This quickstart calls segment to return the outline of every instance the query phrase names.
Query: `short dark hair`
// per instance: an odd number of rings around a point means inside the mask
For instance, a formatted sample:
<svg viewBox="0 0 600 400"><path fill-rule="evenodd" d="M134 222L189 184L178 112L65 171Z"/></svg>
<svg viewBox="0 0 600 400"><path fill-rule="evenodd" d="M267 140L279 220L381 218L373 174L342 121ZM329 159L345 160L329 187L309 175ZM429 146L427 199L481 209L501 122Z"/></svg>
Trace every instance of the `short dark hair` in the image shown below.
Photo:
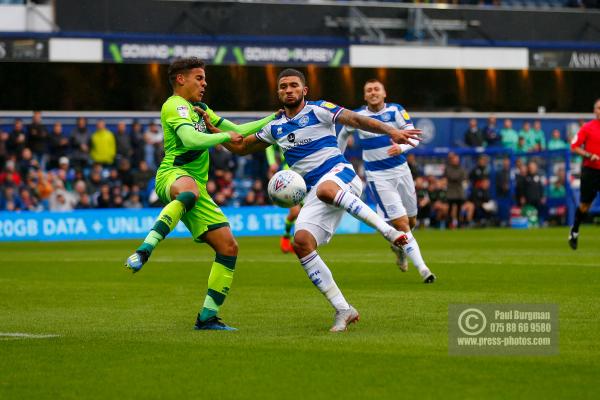
<svg viewBox="0 0 600 400"><path fill-rule="evenodd" d="M182 58L174 60L169 66L167 71L169 81L172 87L174 87L177 75L180 74L185 73L192 69L196 68L200 68L204 69L205 65L204 61L196 57L191 57L187 58Z"/></svg>
<svg viewBox="0 0 600 400"><path fill-rule="evenodd" d="M367 84L372 83L378 83L382 85L383 86L384 86L382 82L379 80L375 78L371 78L366 81L364 85L366 86Z"/></svg>
<svg viewBox="0 0 600 400"><path fill-rule="evenodd" d="M294 76L300 78L301 81L304 86L306 85L306 79L304 74L300 71L295 69L289 68L287 68L279 73L277 80L279 82L282 78L290 76Z"/></svg>

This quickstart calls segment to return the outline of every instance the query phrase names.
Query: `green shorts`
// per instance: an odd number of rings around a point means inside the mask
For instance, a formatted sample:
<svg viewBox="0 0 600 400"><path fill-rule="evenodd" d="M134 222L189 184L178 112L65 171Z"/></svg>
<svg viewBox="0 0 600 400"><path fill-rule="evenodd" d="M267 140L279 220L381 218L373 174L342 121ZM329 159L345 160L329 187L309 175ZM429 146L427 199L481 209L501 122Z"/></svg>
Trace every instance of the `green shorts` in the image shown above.
<svg viewBox="0 0 600 400"><path fill-rule="evenodd" d="M155 190L162 203L167 204L171 201L170 194L171 185L178 179L184 176L188 176L195 180L198 186L199 192L199 196L194 208L189 211L183 216L181 220L185 225L192 235L193 239L198 242L204 242L202 237L206 232L230 225L229 222L217 204L215 203L207 192L205 184L197 180L188 172L182 169L174 168L167 171L157 174Z"/></svg>

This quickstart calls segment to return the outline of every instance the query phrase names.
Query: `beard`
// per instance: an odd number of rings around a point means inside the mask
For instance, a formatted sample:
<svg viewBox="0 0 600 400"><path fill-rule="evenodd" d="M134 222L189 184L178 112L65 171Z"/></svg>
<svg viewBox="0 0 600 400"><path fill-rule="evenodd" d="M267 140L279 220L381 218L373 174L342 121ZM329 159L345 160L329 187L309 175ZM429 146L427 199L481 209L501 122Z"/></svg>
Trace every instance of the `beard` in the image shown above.
<svg viewBox="0 0 600 400"><path fill-rule="evenodd" d="M284 107L289 108L294 108L300 105L304 99L304 97L303 96L293 101L287 101L289 102L284 101Z"/></svg>

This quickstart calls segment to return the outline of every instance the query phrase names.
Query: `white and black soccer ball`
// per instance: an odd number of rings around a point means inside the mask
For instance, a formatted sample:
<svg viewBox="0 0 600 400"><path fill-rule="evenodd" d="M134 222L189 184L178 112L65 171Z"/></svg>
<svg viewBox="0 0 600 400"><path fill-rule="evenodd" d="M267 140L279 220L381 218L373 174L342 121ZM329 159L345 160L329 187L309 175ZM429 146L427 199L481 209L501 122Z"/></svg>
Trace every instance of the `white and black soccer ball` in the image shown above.
<svg viewBox="0 0 600 400"><path fill-rule="evenodd" d="M281 207L288 208L300 204L306 195L307 191L306 185L302 177L297 173L291 170L282 170L273 175L268 184L268 194L273 203Z"/></svg>

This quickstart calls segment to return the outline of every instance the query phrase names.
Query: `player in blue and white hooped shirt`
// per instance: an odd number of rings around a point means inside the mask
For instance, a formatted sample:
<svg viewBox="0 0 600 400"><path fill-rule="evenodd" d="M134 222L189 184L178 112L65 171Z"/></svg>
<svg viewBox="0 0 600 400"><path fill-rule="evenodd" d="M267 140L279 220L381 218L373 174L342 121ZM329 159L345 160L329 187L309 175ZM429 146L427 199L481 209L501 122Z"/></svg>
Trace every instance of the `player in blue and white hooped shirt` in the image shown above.
<svg viewBox="0 0 600 400"><path fill-rule="evenodd" d="M358 320L359 314L346 300L335 282L329 269L317 252L317 246L329 242L345 211L375 228L391 243L401 245L407 241L406 235L389 225L363 202L359 198L362 191L362 182L338 148L334 124L337 123L389 135L396 143L406 143L412 139L418 140L419 130L399 130L373 119L364 117L327 101L305 101L308 90L304 75L299 71L287 68L278 75L278 95L285 112L267 125L259 132L245 138L241 144L224 144L230 151L242 155L265 150L269 146L276 143L280 146L291 169L303 176L309 190L297 220L294 238L294 250L308 276L317 288L325 295L336 311L332 332L345 331L348 324Z"/></svg>
<svg viewBox="0 0 600 400"><path fill-rule="evenodd" d="M404 144L397 145L387 137L351 127L343 127L338 134L338 142L342 153L346 146L348 138L352 133L357 132L358 136L358 144L362 149L362 155L364 163L365 176L369 187L376 201L378 214L398 230L406 233L409 242L405 245L400 247L392 246L392 250L396 253L398 266L404 273L408 267L408 256L418 270L425 283L433 283L436 278L431 272L425 263L421 254L419 246L411 231L415 227L418 208L415 187L404 153L418 145L418 141L414 141L412 145ZM402 106L392 103L385 103L386 93L384 85L376 79L371 79L364 84L364 98L367 105L356 111L360 115L375 119L398 129L414 129L410 116Z"/></svg>

